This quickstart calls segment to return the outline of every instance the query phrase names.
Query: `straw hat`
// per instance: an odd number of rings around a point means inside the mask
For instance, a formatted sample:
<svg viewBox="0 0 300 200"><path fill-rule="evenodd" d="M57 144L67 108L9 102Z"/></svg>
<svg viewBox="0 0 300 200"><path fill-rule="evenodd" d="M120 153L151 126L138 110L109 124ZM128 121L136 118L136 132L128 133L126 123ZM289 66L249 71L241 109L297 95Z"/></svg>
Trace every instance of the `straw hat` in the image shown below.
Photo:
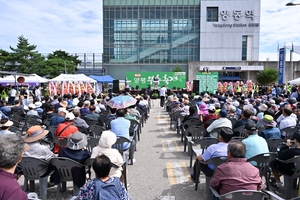
<svg viewBox="0 0 300 200"><path fill-rule="evenodd" d="M33 126L28 129L27 134L26 136L25 134L24 140L25 142L30 143L37 141L41 139L47 135L49 131L47 130L42 129L42 127L37 125L35 126Z"/></svg>
<svg viewBox="0 0 300 200"><path fill-rule="evenodd" d="M13 125L13 122L7 119L2 119L0 123L0 127L9 127Z"/></svg>

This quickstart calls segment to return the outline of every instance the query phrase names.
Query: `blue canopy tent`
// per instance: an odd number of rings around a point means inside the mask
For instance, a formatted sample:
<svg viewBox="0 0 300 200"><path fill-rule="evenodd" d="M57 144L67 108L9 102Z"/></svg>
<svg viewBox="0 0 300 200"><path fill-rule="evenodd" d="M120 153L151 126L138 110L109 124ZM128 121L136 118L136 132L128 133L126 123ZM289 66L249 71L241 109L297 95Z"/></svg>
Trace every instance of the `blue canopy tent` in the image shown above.
<svg viewBox="0 0 300 200"><path fill-rule="evenodd" d="M89 78L91 78L97 81L96 88L96 94L98 94L102 92L103 92L103 84L102 86L103 83L110 84L108 83L113 83L113 80L116 80L109 75L101 76L90 75Z"/></svg>
<svg viewBox="0 0 300 200"><path fill-rule="evenodd" d="M109 75L101 76L90 75L89 78L91 78L95 80L99 83L112 83L115 79L113 78Z"/></svg>

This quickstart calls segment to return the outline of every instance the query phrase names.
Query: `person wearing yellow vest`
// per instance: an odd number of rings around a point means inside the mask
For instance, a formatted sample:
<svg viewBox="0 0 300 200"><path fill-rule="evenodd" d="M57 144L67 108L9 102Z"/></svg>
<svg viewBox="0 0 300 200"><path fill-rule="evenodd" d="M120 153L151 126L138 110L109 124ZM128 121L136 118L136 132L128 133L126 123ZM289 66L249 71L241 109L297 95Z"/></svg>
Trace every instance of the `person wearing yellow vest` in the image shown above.
<svg viewBox="0 0 300 200"><path fill-rule="evenodd" d="M258 96L259 92L259 86L258 85L254 85L254 97Z"/></svg>
<svg viewBox="0 0 300 200"><path fill-rule="evenodd" d="M292 88L289 82L286 87L287 93L287 95L290 95L291 89Z"/></svg>
<svg viewBox="0 0 300 200"><path fill-rule="evenodd" d="M238 85L237 88L237 94L240 95L242 94L242 89L241 85Z"/></svg>

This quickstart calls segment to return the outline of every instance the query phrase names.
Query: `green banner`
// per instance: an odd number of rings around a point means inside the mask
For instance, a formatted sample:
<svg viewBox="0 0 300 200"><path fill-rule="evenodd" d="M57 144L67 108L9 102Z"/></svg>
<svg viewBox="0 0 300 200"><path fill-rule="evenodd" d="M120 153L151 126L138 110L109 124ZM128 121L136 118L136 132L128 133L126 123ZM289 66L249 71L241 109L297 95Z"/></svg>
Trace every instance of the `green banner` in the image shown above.
<svg viewBox="0 0 300 200"><path fill-rule="evenodd" d="M142 88L147 88L149 85L153 90L154 86L154 79L157 78L158 80L157 85L158 83L158 87L164 86L170 89L173 89L174 87L178 88L185 88L186 86L186 72L127 72L126 74L127 80L130 80L129 84L132 88L136 88L136 86L139 86L140 90Z"/></svg>
<svg viewBox="0 0 300 200"><path fill-rule="evenodd" d="M208 91L210 93L215 93L217 91L218 87L218 72L197 72L196 75L196 80L199 80L199 93L206 91ZM206 88L207 86L207 90Z"/></svg>

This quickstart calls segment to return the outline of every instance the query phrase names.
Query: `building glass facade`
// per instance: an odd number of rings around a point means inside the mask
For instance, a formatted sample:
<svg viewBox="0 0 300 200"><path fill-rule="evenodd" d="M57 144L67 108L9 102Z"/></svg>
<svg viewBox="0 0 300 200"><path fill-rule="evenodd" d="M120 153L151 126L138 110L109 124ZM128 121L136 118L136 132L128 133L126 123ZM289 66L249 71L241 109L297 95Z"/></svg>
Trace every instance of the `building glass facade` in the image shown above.
<svg viewBox="0 0 300 200"><path fill-rule="evenodd" d="M103 63L108 64L169 64L186 63L199 60L200 13L200 0L117 0L113 1L109 0L103 0Z"/></svg>

